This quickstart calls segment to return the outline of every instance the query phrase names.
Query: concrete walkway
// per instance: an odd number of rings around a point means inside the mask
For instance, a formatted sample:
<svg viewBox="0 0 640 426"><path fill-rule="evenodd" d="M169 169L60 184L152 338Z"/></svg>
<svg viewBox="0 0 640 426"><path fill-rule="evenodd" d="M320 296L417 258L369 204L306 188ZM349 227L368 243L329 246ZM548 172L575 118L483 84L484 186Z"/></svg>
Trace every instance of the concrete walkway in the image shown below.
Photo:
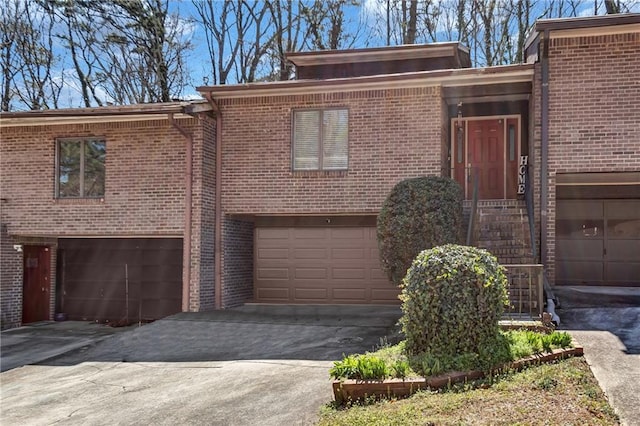
<svg viewBox="0 0 640 426"><path fill-rule="evenodd" d="M358 352L374 349L383 337L391 334L400 313L399 307L369 306L286 306L280 307L253 305L234 310L192 314L181 314L138 328L134 328L37 365L29 365L1 373L0 424L148 424L293 425L314 424L321 406L332 400L328 368L345 353Z"/></svg>
<svg viewBox="0 0 640 426"><path fill-rule="evenodd" d="M560 328L568 331L576 341L584 347L584 356L610 403L619 416L623 425L640 425L640 307L595 308L591 307L569 307L558 311L562 321Z"/></svg>

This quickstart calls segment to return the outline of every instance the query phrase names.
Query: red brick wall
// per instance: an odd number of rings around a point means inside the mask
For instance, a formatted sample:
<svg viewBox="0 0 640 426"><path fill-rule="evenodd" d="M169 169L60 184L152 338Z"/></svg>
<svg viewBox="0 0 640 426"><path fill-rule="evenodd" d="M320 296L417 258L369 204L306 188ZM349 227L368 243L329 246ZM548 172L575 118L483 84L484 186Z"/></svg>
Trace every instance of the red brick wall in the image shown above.
<svg viewBox="0 0 640 426"><path fill-rule="evenodd" d="M394 184L406 177L441 174L441 151L442 103L439 87L415 88L288 96L261 97L246 99L220 99L223 119L223 171L222 207L225 213L264 214L347 213L377 213L385 197ZM345 172L292 172L291 155L291 133L292 111L297 108L320 108L325 107L344 107L349 109L349 170Z"/></svg>
<svg viewBox="0 0 640 426"><path fill-rule="evenodd" d="M22 265L12 248L13 243L29 241L29 237L51 237L55 245L55 237L72 236L113 236L126 237L159 235L170 236L183 234L184 220L186 139L165 120L152 121L39 126L2 128L0 143L0 191L2 195L1 221L3 226L1 267L3 323L14 324L21 317ZM194 136L193 151L193 229L191 265L191 311L213 306L213 178L215 157L211 158L215 143L213 119L194 119L177 120L179 124ZM56 199L54 195L55 181L55 138L85 136L105 137L106 143L106 186L104 199ZM55 256L52 255L52 269L55 274ZM202 225L208 227L204 235L201 231ZM55 294L52 290L52 315ZM51 286L55 290L55 275ZM205 283L201 292L200 282Z"/></svg>
<svg viewBox="0 0 640 426"><path fill-rule="evenodd" d="M552 271L552 281L555 256L555 181L557 173L619 172L640 170L640 83L638 71L640 67L640 32L635 33L556 39L550 40L549 66L549 175L548 251L547 263Z"/></svg>

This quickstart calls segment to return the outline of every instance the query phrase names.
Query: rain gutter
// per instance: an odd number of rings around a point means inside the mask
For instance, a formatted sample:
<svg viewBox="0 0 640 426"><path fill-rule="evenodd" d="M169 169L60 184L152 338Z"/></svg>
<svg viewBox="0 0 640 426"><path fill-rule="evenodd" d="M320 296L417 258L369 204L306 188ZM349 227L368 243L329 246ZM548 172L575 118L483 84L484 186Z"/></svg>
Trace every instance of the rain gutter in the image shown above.
<svg viewBox="0 0 640 426"><path fill-rule="evenodd" d="M186 156L185 179L185 202L184 223L183 246L183 274L182 297L182 311L186 313L189 309L189 299L191 283L191 251L192 229L192 200L193 154L193 136L175 121L173 112L168 115L170 124L186 139Z"/></svg>
<svg viewBox="0 0 640 426"><path fill-rule="evenodd" d="M222 115L219 106L210 92L204 92L203 95L211 105L216 115L216 154L215 177L215 223L214 227L215 231L214 264L214 275L215 273L214 283L215 309L222 309L222 249L222 214L221 197L222 175Z"/></svg>

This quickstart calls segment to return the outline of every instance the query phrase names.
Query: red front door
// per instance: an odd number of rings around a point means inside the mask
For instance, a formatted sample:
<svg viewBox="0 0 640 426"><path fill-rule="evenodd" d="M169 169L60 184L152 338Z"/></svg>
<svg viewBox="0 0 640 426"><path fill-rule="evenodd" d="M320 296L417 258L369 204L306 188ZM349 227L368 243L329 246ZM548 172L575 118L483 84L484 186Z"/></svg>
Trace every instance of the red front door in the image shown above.
<svg viewBox="0 0 640 426"><path fill-rule="evenodd" d="M468 133L467 160L470 173L478 178L478 191L479 199L503 199L505 195L505 178L504 137L504 120L497 119L489 120L469 120L467 129ZM473 185L468 188L468 197L472 196Z"/></svg>
<svg viewBox="0 0 640 426"><path fill-rule="evenodd" d="M23 251L24 266L23 281L23 306L22 323L28 323L40 321L49 320L50 287L50 248L42 246L24 246Z"/></svg>

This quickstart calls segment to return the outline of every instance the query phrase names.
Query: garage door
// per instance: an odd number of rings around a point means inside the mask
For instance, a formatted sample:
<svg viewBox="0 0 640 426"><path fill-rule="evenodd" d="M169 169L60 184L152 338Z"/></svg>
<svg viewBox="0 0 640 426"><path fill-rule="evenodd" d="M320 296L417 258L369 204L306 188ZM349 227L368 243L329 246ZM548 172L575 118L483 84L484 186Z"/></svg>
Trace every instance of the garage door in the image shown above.
<svg viewBox="0 0 640 426"><path fill-rule="evenodd" d="M346 303L371 304L398 303L399 288L390 283L380 268L375 227L257 227L255 234L255 271L254 294L256 301L274 303Z"/></svg>
<svg viewBox="0 0 640 426"><path fill-rule="evenodd" d="M83 320L137 321L158 319L181 311L182 285L182 239L172 238L162 239L60 239L58 246L58 296L57 311L67 313L70 319Z"/></svg>
<svg viewBox="0 0 640 426"><path fill-rule="evenodd" d="M640 286L640 200L557 200L556 242L556 283L570 285L597 285Z"/></svg>

